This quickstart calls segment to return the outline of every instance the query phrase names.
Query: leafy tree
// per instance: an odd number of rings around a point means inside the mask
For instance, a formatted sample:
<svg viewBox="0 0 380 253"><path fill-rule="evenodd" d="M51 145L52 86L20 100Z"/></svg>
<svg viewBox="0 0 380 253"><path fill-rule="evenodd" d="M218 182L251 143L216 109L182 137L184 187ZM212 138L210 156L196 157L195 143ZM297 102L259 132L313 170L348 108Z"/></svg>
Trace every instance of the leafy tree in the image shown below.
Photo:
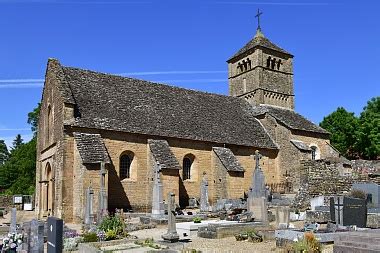
<svg viewBox="0 0 380 253"><path fill-rule="evenodd" d="M37 107L33 109L33 111L28 113L28 118L27 122L31 125L31 129L34 135L35 136L36 136L38 128L38 120L41 106L41 102L40 104L39 102Z"/></svg>
<svg viewBox="0 0 380 253"><path fill-rule="evenodd" d="M0 189L6 189L5 194L32 194L34 191L35 178L36 156L36 139L34 138L29 142L19 146L11 151L10 157L0 168Z"/></svg>
<svg viewBox="0 0 380 253"><path fill-rule="evenodd" d="M338 149L341 154L349 158L354 158L357 154L355 149L356 137L355 133L359 126L359 122L354 113L348 112L342 107L338 107L337 110L325 117L320 124L320 126L330 132L331 134L330 140L332 145Z"/></svg>
<svg viewBox="0 0 380 253"><path fill-rule="evenodd" d="M23 139L22 139L20 134L17 134L15 138L12 143L13 145L12 149L16 149L23 144Z"/></svg>
<svg viewBox="0 0 380 253"><path fill-rule="evenodd" d="M376 159L380 158L380 97L375 97L367 102L367 106L364 107L359 119L360 125L356 133L357 137L356 148L359 152L361 157L367 159Z"/></svg>
<svg viewBox="0 0 380 253"><path fill-rule="evenodd" d="M8 158L9 157L9 153L6 145L4 141L5 140L0 140L0 166L5 163L5 162Z"/></svg>

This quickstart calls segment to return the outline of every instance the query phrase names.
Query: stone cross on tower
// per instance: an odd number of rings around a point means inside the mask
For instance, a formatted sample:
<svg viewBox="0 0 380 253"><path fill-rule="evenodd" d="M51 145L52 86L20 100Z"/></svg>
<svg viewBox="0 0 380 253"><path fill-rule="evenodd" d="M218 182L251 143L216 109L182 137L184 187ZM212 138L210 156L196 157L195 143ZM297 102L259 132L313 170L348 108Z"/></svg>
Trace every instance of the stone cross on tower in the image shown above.
<svg viewBox="0 0 380 253"><path fill-rule="evenodd" d="M261 30L260 23L260 16L264 13L260 12L260 11L258 8L257 13L255 16L258 20L258 25L257 29L260 30Z"/></svg>

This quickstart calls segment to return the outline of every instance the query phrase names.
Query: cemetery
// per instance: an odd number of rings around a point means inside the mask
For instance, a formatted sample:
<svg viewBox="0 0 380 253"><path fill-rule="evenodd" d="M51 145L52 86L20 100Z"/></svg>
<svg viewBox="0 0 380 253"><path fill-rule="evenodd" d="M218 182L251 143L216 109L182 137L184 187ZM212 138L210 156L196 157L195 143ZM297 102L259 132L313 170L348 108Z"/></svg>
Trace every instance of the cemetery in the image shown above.
<svg viewBox="0 0 380 253"><path fill-rule="evenodd" d="M380 252L380 228L379 185L372 182L361 182L352 184L350 191L340 194L311 196L306 209L298 209L294 207L298 197L285 194L272 194L265 184L265 177L259 163L261 156L257 151L254 157L256 162L251 186L246 199L220 199L213 207L208 200L208 184L204 176L201 186L201 199L190 199L187 208L181 210L175 202L175 194L170 191L164 199L160 174L158 172L159 165L155 167L154 186L152 190L152 213L140 213L126 212L121 209L111 214L107 211L106 199L100 190L98 211L93 209L94 192L90 186L86 192L85 216L82 225L64 224L63 220L51 216L44 220L33 219L19 223L17 217L18 213L25 212L20 205L21 199L15 196L12 208L3 208L2 212L8 212L1 219L9 218L9 222L2 222L0 228L1 252L81 252L85 253L106 252L202 252L198 245L201 239L210 244L226 239L235 241L237 248L241 247L242 252L249 252L262 243L268 252L301 252L305 250L312 252L323 252L323 247L333 247L334 252Z"/></svg>

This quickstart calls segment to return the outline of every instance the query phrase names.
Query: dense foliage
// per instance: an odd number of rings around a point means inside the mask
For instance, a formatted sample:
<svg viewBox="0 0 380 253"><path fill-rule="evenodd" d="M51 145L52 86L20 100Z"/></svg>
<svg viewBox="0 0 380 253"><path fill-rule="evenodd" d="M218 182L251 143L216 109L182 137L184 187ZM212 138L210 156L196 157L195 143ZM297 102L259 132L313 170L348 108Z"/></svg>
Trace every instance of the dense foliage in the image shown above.
<svg viewBox="0 0 380 253"><path fill-rule="evenodd" d="M33 112L28 114L28 121L32 126L32 131L34 132L34 136L32 140L26 143L23 143L22 135L18 134L13 141L10 154L3 140L0 140L0 191L5 194L11 195L18 194L33 194L35 189L36 154L36 132L37 128L39 105Z"/></svg>
<svg viewBox="0 0 380 253"><path fill-rule="evenodd" d="M359 117L355 117L354 113L348 112L342 107L337 108L337 110L324 118L320 125L322 127L330 132L331 134L330 140L332 145L337 148L342 155L348 158L353 159L359 158L364 159L380 159L380 97L376 97L368 101L367 105L363 110Z"/></svg>

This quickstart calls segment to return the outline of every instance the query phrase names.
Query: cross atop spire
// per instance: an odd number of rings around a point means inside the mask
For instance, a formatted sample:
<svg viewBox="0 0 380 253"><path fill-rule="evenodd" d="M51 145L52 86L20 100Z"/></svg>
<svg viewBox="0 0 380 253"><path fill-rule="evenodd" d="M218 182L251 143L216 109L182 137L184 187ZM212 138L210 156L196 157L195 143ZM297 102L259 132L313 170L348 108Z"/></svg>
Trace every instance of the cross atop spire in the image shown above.
<svg viewBox="0 0 380 253"><path fill-rule="evenodd" d="M259 8L257 11L257 14L255 16L258 20L258 25L257 30L261 30L260 21L260 16L264 13L260 12Z"/></svg>

